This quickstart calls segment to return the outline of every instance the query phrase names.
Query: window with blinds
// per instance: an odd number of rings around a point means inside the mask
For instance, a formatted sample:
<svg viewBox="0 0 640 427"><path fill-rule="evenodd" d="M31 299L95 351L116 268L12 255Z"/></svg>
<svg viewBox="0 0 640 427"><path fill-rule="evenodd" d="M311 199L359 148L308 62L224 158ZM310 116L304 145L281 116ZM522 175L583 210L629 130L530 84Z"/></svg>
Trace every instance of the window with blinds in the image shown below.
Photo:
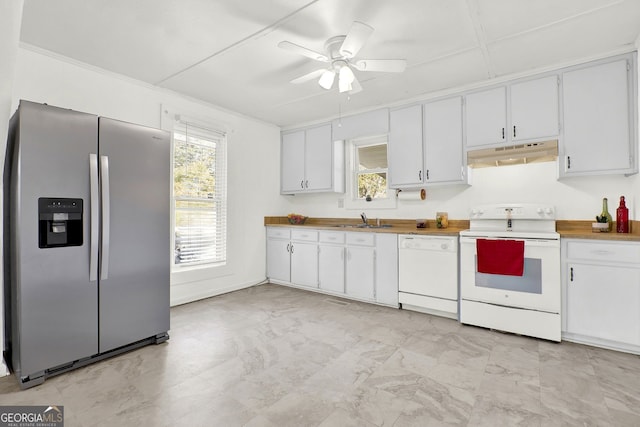
<svg viewBox="0 0 640 427"><path fill-rule="evenodd" d="M226 134L184 121L176 121L173 128L174 156L174 185L173 198L175 239L174 254L174 266L188 266L206 264L224 264L226 260L227 221L226 178Z"/></svg>

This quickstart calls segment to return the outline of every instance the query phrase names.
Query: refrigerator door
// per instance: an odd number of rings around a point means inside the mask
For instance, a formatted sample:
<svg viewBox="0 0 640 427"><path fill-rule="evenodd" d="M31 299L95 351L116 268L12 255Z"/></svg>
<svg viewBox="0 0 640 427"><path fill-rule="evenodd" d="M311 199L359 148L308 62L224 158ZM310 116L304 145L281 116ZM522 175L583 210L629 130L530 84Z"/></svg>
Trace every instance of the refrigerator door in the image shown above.
<svg viewBox="0 0 640 427"><path fill-rule="evenodd" d="M100 156L102 216L104 220L101 229L101 247L99 299L99 345L100 353L169 331L170 229L170 136L167 132L100 117L99 122L99 152Z"/></svg>
<svg viewBox="0 0 640 427"><path fill-rule="evenodd" d="M91 235L90 170L90 153L97 152L98 120L96 116L44 105L21 101L18 114L18 131L15 139L8 142L13 144L12 172L9 185L11 201L10 221L11 235L12 294L14 333L12 347L14 369L24 377L95 354L98 350L97 281L91 281L89 276ZM65 198L82 199L82 228L81 245L39 248L39 198ZM51 233L64 231L64 223L60 223Z"/></svg>

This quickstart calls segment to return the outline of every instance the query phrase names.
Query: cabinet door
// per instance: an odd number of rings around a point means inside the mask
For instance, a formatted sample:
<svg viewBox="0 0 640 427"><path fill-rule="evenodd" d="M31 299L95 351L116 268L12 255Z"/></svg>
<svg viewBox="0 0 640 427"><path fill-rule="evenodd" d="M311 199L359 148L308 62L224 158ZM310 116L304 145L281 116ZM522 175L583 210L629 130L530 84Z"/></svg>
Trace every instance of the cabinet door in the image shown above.
<svg viewBox="0 0 640 427"><path fill-rule="evenodd" d="M305 159L304 163L305 167L305 189L310 190L330 190L332 187L333 153L332 134L331 125L325 125L306 130Z"/></svg>
<svg viewBox="0 0 640 427"><path fill-rule="evenodd" d="M609 340L638 345L640 341L640 269L580 264L567 264L567 332Z"/></svg>
<svg viewBox="0 0 640 427"><path fill-rule="evenodd" d="M397 234L391 234L381 233L376 236L375 276L375 283L376 287L375 296L377 302L397 307L398 305L398 251Z"/></svg>
<svg viewBox="0 0 640 427"><path fill-rule="evenodd" d="M389 184L392 188L423 183L423 154L422 125L422 105L414 106L390 112L390 130L388 142L388 160Z"/></svg>
<svg viewBox="0 0 640 427"><path fill-rule="evenodd" d="M466 144L468 148L478 146L501 143L506 141L506 87L499 87L490 90L474 93L467 95L465 99L466 105Z"/></svg>
<svg viewBox="0 0 640 427"><path fill-rule="evenodd" d="M291 242L291 282L298 285L313 287L318 287L318 245L314 243Z"/></svg>
<svg viewBox="0 0 640 427"><path fill-rule="evenodd" d="M538 79L515 84L510 87L511 111L511 126L509 130L511 140L515 141L551 137L557 137L559 130L558 77L554 75Z"/></svg>
<svg viewBox="0 0 640 427"><path fill-rule="evenodd" d="M288 134L282 134L281 155L281 191L284 193L299 192L304 191L304 177L305 135L304 131L299 131Z"/></svg>
<svg viewBox="0 0 640 427"><path fill-rule="evenodd" d="M463 180L463 146L462 123L462 97L456 97L423 105L424 111L425 183L457 182Z"/></svg>
<svg viewBox="0 0 640 427"><path fill-rule="evenodd" d="M271 239L267 239L267 277L270 279L278 280L286 282L290 282L290 244L288 240Z"/></svg>
<svg viewBox="0 0 640 427"><path fill-rule="evenodd" d="M348 296L360 299L374 299L374 289L375 285L374 278L374 265L375 249L372 247L360 247L348 246L347 251L346 276L346 292Z"/></svg>
<svg viewBox="0 0 640 427"><path fill-rule="evenodd" d="M630 107L629 102L630 93L628 78L629 74L627 59L596 66L567 72L563 74L563 102L565 162L565 174L586 172L619 173L634 169L631 155L629 111Z"/></svg>
<svg viewBox="0 0 640 427"><path fill-rule="evenodd" d="M320 245L319 250L319 288L330 292L345 293L345 247L339 246Z"/></svg>

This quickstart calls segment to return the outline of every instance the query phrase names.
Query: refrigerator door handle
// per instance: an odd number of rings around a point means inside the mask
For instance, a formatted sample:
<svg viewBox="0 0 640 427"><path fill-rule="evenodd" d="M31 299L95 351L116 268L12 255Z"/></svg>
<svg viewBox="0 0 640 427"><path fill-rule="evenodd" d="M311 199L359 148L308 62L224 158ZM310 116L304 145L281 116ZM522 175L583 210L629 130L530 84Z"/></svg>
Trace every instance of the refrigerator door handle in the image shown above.
<svg viewBox="0 0 640 427"><path fill-rule="evenodd" d="M108 156L100 156L101 190L102 214L102 230L100 272L100 279L105 281L108 277L109 258L110 238L110 212L109 173L109 167Z"/></svg>
<svg viewBox="0 0 640 427"><path fill-rule="evenodd" d="M99 204L98 171L98 163L96 154L89 154L90 180L90 260L89 281L97 281L98 261L99 235Z"/></svg>

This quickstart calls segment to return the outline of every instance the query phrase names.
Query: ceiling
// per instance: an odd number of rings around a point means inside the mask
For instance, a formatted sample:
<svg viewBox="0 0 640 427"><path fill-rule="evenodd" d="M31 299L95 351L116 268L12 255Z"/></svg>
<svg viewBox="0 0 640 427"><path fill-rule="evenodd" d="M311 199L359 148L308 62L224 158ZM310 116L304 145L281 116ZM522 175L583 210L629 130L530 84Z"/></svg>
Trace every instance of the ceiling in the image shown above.
<svg viewBox="0 0 640 427"><path fill-rule="evenodd" d="M337 116L339 109L343 115L414 98L503 76L599 56L615 51L632 49L640 31L640 0L170 0L24 0L21 42L95 66L215 104L222 107L281 126L289 126ZM315 81L294 85L289 81L323 66L323 64L278 48L277 43L286 40L322 52L325 41L332 36L345 34L356 19L376 29L356 58L398 58L407 60L407 70L400 74L354 71L364 90L352 96L322 89Z"/></svg>

